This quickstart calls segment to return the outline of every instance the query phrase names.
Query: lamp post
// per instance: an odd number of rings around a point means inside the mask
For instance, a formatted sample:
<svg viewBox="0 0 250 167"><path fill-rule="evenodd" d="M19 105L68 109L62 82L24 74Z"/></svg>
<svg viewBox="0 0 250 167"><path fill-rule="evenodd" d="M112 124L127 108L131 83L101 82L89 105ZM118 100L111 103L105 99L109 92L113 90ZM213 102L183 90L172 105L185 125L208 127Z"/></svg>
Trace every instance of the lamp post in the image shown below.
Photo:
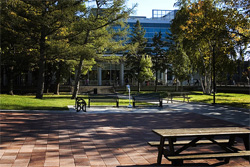
<svg viewBox="0 0 250 167"><path fill-rule="evenodd" d="M215 99L216 84L215 77L215 42L214 40L213 47L213 55L211 56L213 56L212 60L213 70L213 103L211 104L215 105L216 104Z"/></svg>

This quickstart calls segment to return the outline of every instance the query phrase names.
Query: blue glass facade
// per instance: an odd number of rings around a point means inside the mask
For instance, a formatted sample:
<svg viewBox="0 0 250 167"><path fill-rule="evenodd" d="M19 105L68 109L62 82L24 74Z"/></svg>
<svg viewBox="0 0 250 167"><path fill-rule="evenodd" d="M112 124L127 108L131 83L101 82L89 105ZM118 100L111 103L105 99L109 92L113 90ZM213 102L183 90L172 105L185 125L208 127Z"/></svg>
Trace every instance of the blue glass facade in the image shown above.
<svg viewBox="0 0 250 167"><path fill-rule="evenodd" d="M152 15L152 18L148 18L140 16L132 16L125 22L129 27L128 31L131 32L138 19L143 29L146 31L144 38L145 37L147 40L147 48L151 48L151 44L154 43L152 39L156 33L162 32L162 41L167 41L166 36L167 36L166 32L171 34L170 29L171 21L174 17L176 11L153 10L154 15ZM137 81L133 78L129 78L127 74L130 69L126 67L124 62L121 61L120 64L112 64L107 62L103 62L102 66L98 67L92 71L88 73L88 78L91 85L123 85L125 84L136 85ZM154 74L158 76L159 81L164 85L166 84L169 77L172 76L167 75L167 71L163 73ZM118 31L122 28L119 26L115 26L111 28L115 31ZM123 56L124 52L119 53L115 55L119 56ZM121 40L122 38L117 36L116 40ZM127 37L128 40L130 37L129 32ZM163 48L168 50L168 47ZM151 85L155 84L152 81ZM109 56L108 52L106 56Z"/></svg>
<svg viewBox="0 0 250 167"><path fill-rule="evenodd" d="M152 43L152 38L154 37L155 33L157 33L161 32L162 33L162 37L164 41L166 38L166 32L171 33L170 30L170 23L158 23L160 24L154 23L155 24L149 23L141 23L141 25L144 29L146 31L145 38L147 38L148 42L151 43ZM131 30L133 28L135 24L133 23L128 23L130 27Z"/></svg>

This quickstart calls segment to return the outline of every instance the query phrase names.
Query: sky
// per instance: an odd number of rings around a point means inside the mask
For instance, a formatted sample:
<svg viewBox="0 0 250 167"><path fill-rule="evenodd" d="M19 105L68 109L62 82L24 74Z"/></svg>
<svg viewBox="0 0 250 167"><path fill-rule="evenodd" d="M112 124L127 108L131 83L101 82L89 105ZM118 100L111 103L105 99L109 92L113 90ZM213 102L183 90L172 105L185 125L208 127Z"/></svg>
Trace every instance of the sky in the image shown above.
<svg viewBox="0 0 250 167"><path fill-rule="evenodd" d="M175 7L173 7L176 0L127 0L126 5L127 3L127 7L132 8L130 7L134 6L132 5L137 3L137 7L135 9L135 13L131 15L134 16L146 16L147 18L151 18L152 16L152 9L170 10L178 9Z"/></svg>

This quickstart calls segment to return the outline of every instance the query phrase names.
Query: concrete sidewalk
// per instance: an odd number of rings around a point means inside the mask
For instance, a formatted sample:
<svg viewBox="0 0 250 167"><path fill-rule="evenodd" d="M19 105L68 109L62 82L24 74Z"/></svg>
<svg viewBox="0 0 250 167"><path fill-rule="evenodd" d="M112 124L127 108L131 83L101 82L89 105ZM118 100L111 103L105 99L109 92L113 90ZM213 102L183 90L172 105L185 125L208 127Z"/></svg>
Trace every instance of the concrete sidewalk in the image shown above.
<svg viewBox="0 0 250 167"><path fill-rule="evenodd" d="M219 105L204 104L198 103L182 103L184 102L167 103L165 100L162 108L158 107L144 107L130 108L124 107L124 106L119 108L113 107L93 107L87 108L87 112L83 112L81 111L77 114L95 114L100 113L98 114L119 113L170 113L185 112L189 112L198 114L227 121L245 126L249 126L250 128L250 110L246 109L232 107ZM74 106L68 106L70 112L75 112Z"/></svg>

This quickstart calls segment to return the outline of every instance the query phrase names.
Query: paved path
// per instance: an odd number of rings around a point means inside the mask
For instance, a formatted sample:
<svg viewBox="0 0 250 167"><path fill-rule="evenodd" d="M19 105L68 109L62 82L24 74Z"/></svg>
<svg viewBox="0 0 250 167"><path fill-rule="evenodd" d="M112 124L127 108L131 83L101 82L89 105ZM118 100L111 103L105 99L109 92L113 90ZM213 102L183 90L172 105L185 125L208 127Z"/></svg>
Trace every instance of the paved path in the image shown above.
<svg viewBox="0 0 250 167"><path fill-rule="evenodd" d="M156 166L157 156L157 148L151 147L146 142L159 140L159 137L152 132L151 129L158 128L172 128L221 127L244 126L249 126L249 114L248 110L243 110L227 107L188 103L173 103L166 104L161 108L155 107L145 108L130 108L122 107L118 108L104 107L89 107L87 113L83 112L76 112L72 105L69 111L38 111L40 110L22 111L1 111L0 136L0 167L45 167L49 166L60 167L150 167ZM184 161L185 165L190 166L213 166L226 167L230 166L235 167L249 167L249 162L242 158L232 158L229 164L224 164L220 161L215 159ZM202 147L198 146L186 151L193 153L204 151L219 151L217 147L205 146ZM172 166L168 160L163 158L162 164L169 167ZM242 141L238 140L239 149L244 149Z"/></svg>
<svg viewBox="0 0 250 167"><path fill-rule="evenodd" d="M167 103L165 100L164 103L163 108L155 107L144 107L132 108L122 107L118 108L114 107L95 107L87 108L87 112L80 112L77 114L83 114L104 113L102 114L111 113L168 113L175 112L173 113L180 112L191 112L219 119L228 121L230 122L239 124L245 126L250 126L250 110L232 107L217 105L204 104L196 103L181 103L183 102ZM75 112L75 111L73 106L69 106L70 112Z"/></svg>

